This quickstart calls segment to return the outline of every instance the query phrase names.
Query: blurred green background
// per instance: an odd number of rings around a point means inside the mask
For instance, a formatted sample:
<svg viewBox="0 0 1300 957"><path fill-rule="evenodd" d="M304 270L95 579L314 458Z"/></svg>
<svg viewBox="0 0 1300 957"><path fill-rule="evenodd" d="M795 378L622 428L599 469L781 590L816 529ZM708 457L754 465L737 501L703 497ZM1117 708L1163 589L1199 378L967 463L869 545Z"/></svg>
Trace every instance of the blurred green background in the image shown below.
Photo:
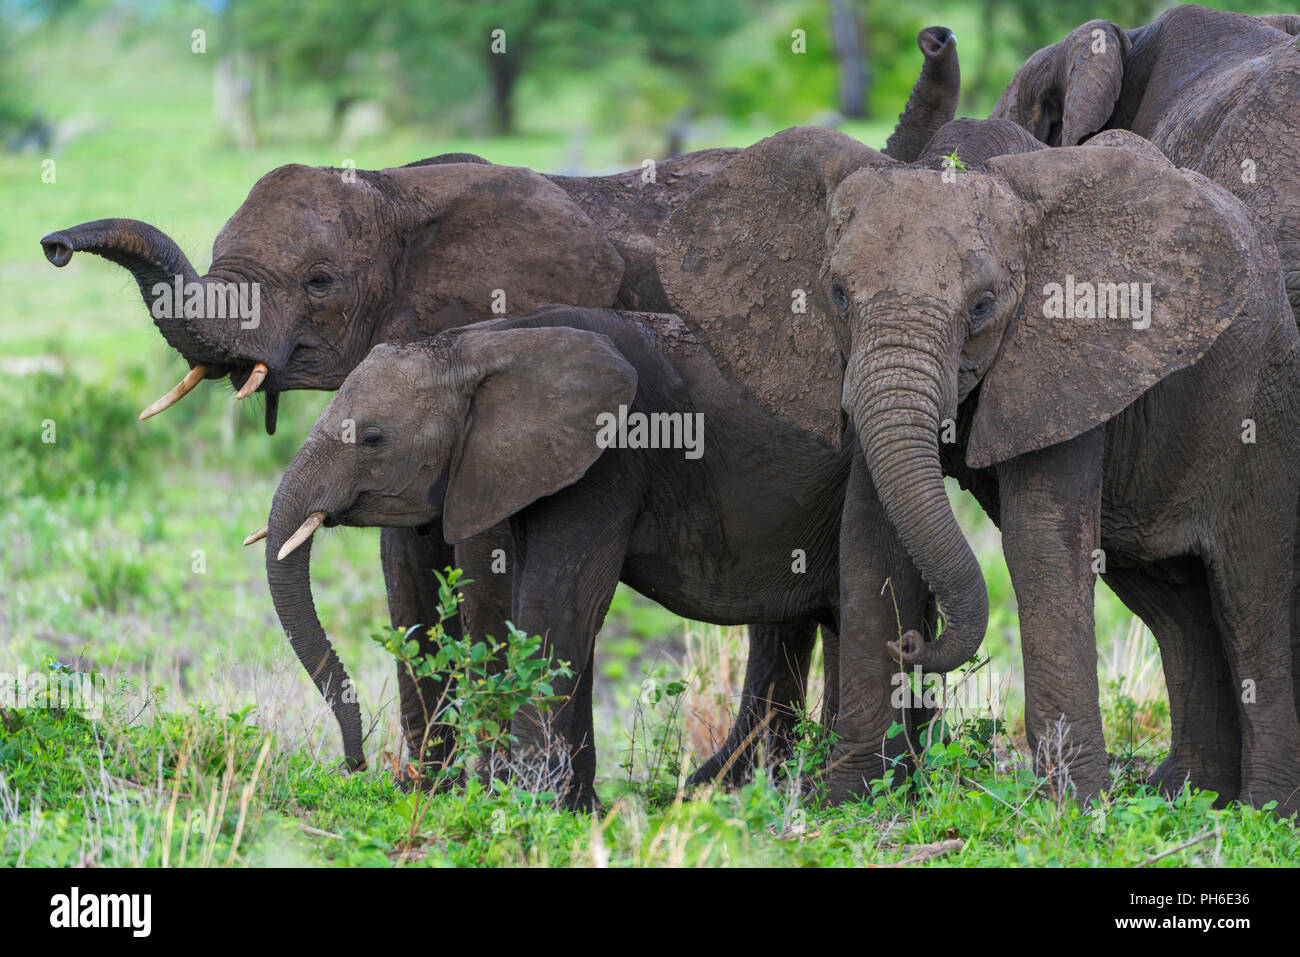
<svg viewBox="0 0 1300 957"><path fill-rule="evenodd" d="M133 3L0 0L0 183L5 221L0 240L0 597L0 671L50 656L130 673L176 700L258 705L259 715L335 755L337 739L288 651L265 589L262 546L241 549L243 535L263 524L276 481L328 396L296 392L284 396L279 434L264 436L259 398L238 405L223 386L207 384L163 416L137 424L134 413L182 377L186 366L157 336L125 271L88 255L60 271L46 264L37 241L45 233L86 220L119 215L146 220L176 238L203 271L212 239L261 174L286 162L382 168L453 150L550 172L601 173L694 148L747 145L793 123L833 125L873 146L882 147L920 69L917 30L938 23L956 30L963 71L962 115L984 115L1024 56L1092 16L1134 27L1154 17L1160 5L1144 1L1041 4L1035 0L895 4L874 0L693 0L689 3L426 0L236 0L220 6L173 0ZM315 588L321 612L390 748L395 738L393 668L368 637L388 621L375 529L330 532L315 552ZM647 674L680 675L688 665L684 622L622 589L600 643L601 708L621 721ZM1103 587L1098 592L1101 671L1108 694L1139 703L1154 747L1166 740L1159 669L1152 641ZM994 530L971 501L953 492L987 574L994 612L986 646L1015 711L1020 669L1014 601ZM725 731L726 707L743 671L743 635L713 629L692 706L712 716L698 745ZM615 753L624 736L606 721L601 750ZM492 55L493 30L504 30L505 55Z"/></svg>

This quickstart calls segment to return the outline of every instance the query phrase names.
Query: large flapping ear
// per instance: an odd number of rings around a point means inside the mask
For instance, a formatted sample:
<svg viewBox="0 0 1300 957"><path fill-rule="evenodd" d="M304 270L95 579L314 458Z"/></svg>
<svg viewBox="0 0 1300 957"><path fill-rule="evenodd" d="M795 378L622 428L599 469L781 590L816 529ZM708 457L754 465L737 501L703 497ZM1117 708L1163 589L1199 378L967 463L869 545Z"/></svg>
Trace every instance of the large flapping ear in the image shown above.
<svg viewBox="0 0 1300 957"><path fill-rule="evenodd" d="M842 134L820 128L794 128L776 134L737 154L723 170L694 192L659 230L656 255L660 278L672 307L707 347L726 377L748 391L770 413L836 447L840 441L844 330L838 330L818 284L825 257L829 193L851 172L867 165L897 165L895 161Z"/></svg>
<svg viewBox="0 0 1300 957"><path fill-rule="evenodd" d="M1115 416L1164 377L1197 361L1234 318L1252 310L1262 245L1257 224L1241 204L1200 175L1174 167L1162 157L1129 148L1083 146L992 159L988 170L1031 208L1034 224L1026 238L1028 261L1024 299L983 382L967 448L967 462L980 468L1073 438Z"/></svg>
<svg viewBox="0 0 1300 957"><path fill-rule="evenodd" d="M631 404L637 389L637 373L606 335L562 326L527 329L468 331L457 338L457 361L465 370L471 396L467 421L452 457L443 515L444 534L448 542L457 543L497 524L543 496L550 495L578 480L604 451L597 445L598 416Z"/></svg>
<svg viewBox="0 0 1300 957"><path fill-rule="evenodd" d="M406 250L397 267L393 310L406 318L413 335L431 335L478 320L521 314L541 305L557 303L580 306L605 306L614 302L623 274L623 262L604 232L560 189L532 170L479 163L442 163L386 170L381 177L393 187L395 216L406 239Z"/></svg>
<svg viewBox="0 0 1300 957"><path fill-rule="evenodd" d="M1078 27L1060 41L1036 52L1020 67L989 117L1011 120L1050 146L1074 146L1104 127L1114 109L1122 87L1125 57L1129 48L1129 37L1112 22L1094 19Z"/></svg>

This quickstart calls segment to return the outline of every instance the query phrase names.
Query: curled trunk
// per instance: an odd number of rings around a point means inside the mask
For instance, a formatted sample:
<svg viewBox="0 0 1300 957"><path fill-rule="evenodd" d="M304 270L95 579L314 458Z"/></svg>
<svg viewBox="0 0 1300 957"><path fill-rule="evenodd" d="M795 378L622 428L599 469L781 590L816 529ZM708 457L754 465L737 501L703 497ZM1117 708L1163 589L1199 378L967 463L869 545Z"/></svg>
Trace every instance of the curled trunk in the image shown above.
<svg viewBox="0 0 1300 957"><path fill-rule="evenodd" d="M282 546L293 534L310 510L305 510L293 485L302 469L295 463L286 473L275 496L268 524L266 558L268 582L279 619L299 660L332 710L341 729L346 765L350 771L365 767L361 715L354 688L341 661L334 650L318 618L310 585L310 538L282 560L276 557Z"/></svg>
<svg viewBox="0 0 1300 957"><path fill-rule="evenodd" d="M871 349L871 368L860 378L854 420L877 492L893 525L923 576L935 592L948 625L935 642L925 643L913 632L890 646L905 665L921 665L926 671L945 672L958 667L976 654L989 620L987 592L980 567L957 522L946 495L938 447L941 393L937 365L929 355L889 348Z"/></svg>
<svg viewBox="0 0 1300 957"><path fill-rule="evenodd" d="M918 35L918 44L925 58L925 62L905 109L882 152L903 162L914 162L940 127L954 118L960 94L960 75L955 36L946 27L928 27Z"/></svg>
<svg viewBox="0 0 1300 957"><path fill-rule="evenodd" d="M161 285L174 292L178 279L182 287L197 283L204 286L204 302L208 301L207 286L210 280L200 277L180 247L164 233L149 224L129 219L105 219L85 223L49 234L41 239L44 255L54 266L65 267L76 251L90 252L123 266L132 274L157 326L170 345L177 350L191 363L209 365L208 378L220 377L224 366L232 363L233 330L222 326L225 320L207 322L184 318L183 300L172 299L166 316L157 315L154 304L160 295L155 290Z"/></svg>

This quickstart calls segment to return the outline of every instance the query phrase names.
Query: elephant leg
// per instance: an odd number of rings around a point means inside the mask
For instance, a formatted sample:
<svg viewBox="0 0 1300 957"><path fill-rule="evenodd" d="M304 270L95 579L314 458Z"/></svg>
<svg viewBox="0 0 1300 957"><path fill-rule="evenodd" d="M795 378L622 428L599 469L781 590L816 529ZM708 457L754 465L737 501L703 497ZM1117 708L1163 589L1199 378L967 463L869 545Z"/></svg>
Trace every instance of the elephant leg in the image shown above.
<svg viewBox="0 0 1300 957"><path fill-rule="evenodd" d="M422 654L432 651L433 646L424 630L438 621L438 583L433 573L455 563L454 549L444 542L440 524L434 523L421 533L411 528L381 528L381 554L392 627L405 629L418 624L424 626L416 636ZM397 664L401 727L412 761L434 772L444 767L455 748L454 735L450 729L433 721L443 701L445 682L435 677L414 679L404 664ZM451 618L444 624L449 634L461 637L460 618Z"/></svg>
<svg viewBox="0 0 1300 957"><path fill-rule="evenodd" d="M1234 539L1251 539L1253 548L1222 549L1208 564L1215 620L1222 634L1232 675L1242 733L1242 763L1239 798L1257 807L1275 799L1279 813L1285 816L1300 812L1300 768L1296 767L1300 749L1300 725L1296 718L1290 633L1290 603L1292 583L1285 571L1293 549L1286 530L1271 528L1266 536L1244 528Z"/></svg>
<svg viewBox="0 0 1300 957"><path fill-rule="evenodd" d="M490 636L502 641L506 636L506 623L511 617L513 587L514 543L508 522L503 522L482 533L454 546L456 566L462 570L468 583L461 589L462 599L459 616L462 633L480 638Z"/></svg>
<svg viewBox="0 0 1300 957"><path fill-rule="evenodd" d="M1158 642L1169 697L1172 738L1170 753L1151 777L1151 783L1172 797L1189 781L1195 787L1212 790L1220 796L1216 806L1223 806L1237 797L1240 781L1241 741L1236 699L1220 635L1214 621L1209 584L1202 564L1196 560L1190 582L1172 582L1157 578L1141 568L1114 569L1102 577L1124 604L1147 624Z"/></svg>
<svg viewBox="0 0 1300 957"><path fill-rule="evenodd" d="M1298 714L1300 714L1300 512L1298 510L1292 569L1293 580L1292 585L1292 599L1290 627L1292 658L1293 696L1297 702ZM1300 310L1296 314L1300 318ZM1299 754L1296 760L1300 760Z"/></svg>
<svg viewBox="0 0 1300 957"><path fill-rule="evenodd" d="M1068 442L1019 456L997 467L1004 554L1018 603L1025 676L1025 722L1027 738L1037 773L1051 781L1059 796L1070 790L1083 805L1110 784L1099 704L1096 643L1093 610L1095 576L1092 571L1095 550L1099 548L1102 464L1104 448L1104 432L1100 426Z"/></svg>
<svg viewBox="0 0 1300 957"><path fill-rule="evenodd" d="M546 790L563 791L565 804L572 809L590 810L596 806L595 778L596 764L592 701L594 641L618 583L639 500L620 474L603 483L594 471L601 468L600 462L588 474L595 488L618 487L621 494L616 497L559 493L531 505L524 521L511 521L517 547L513 622L527 634L544 637L543 651L569 664L574 676L552 681L554 693L562 699L545 710L530 706L521 709L510 728L517 738L516 759L525 763L533 780L542 772L554 772L556 779L543 781ZM559 777L568 777L567 787Z"/></svg>
<svg viewBox="0 0 1300 957"><path fill-rule="evenodd" d="M903 676L888 650L887 641L898 639L903 632L923 629L929 591L886 517L860 450L855 452L846 493L840 536L839 701L835 729L839 737L831 758L830 800L838 804L870 793L870 782L892 773L895 783L909 770L909 734L887 734L895 722L907 723L908 709L901 693Z"/></svg>
<svg viewBox="0 0 1300 957"><path fill-rule="evenodd" d="M779 624L754 624L749 627L749 651L743 688L736 718L722 747L691 775L687 784L695 785L714 782L735 786L749 779L754 760L760 752L765 752L770 763L779 765L789 755L796 714L804 705L808 670L818 625L810 618Z"/></svg>

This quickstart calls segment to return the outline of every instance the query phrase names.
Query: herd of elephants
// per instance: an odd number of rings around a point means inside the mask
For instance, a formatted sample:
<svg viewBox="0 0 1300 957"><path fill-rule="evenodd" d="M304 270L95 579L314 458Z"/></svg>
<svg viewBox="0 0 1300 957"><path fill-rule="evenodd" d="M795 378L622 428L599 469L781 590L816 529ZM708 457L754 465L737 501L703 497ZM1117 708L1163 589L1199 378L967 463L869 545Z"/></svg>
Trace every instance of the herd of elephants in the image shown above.
<svg viewBox="0 0 1300 957"><path fill-rule="evenodd" d="M1156 636L1168 686L1173 741L1152 782L1173 793L1189 783L1287 816L1300 809L1298 506L1300 487L1300 15L1254 17L1183 5L1134 30L1091 20L1025 61L987 119L953 119L960 90L955 38L940 26L919 34L924 66L883 152L827 128L790 128L745 149L707 149L613 176L561 177L454 153L376 172L286 165L262 177L216 238L206 276L157 228L126 218L61 228L41 241L54 266L90 251L130 270L161 333L192 369L151 415L207 379L229 378L239 397L264 392L268 433L285 389L337 390L279 483L265 532L270 594L294 650L339 720L348 768L365 766L361 709L315 610L310 584L311 533L320 525L382 526L382 568L394 627L437 622L438 569L459 566L471 580L453 634L502 634L507 619L573 666L557 708L515 718L519 761L570 761L569 805L594 806L593 645L618 581L692 620L749 626L750 652L738 717L724 745L693 777L732 783L750 771L759 734L780 741L802 704L813 644L820 630L826 668L825 720L839 736L828 768L832 800L850 800L909 757L894 722L914 730L930 713L890 707L899 668L941 674L972 659L988 626L988 589L945 495L945 475L971 491L999 529L1018 605L1025 680L1025 733L1037 770L1085 802L1109 787L1092 610L1097 574ZM436 719L443 684L399 671L401 723L414 766L439 767L454 744ZM654 441L597 442L597 421L702 422L700 455ZM259 320L239 322L222 307L250 282L259 290ZM178 284L201 290L193 309L159 303Z"/></svg>

